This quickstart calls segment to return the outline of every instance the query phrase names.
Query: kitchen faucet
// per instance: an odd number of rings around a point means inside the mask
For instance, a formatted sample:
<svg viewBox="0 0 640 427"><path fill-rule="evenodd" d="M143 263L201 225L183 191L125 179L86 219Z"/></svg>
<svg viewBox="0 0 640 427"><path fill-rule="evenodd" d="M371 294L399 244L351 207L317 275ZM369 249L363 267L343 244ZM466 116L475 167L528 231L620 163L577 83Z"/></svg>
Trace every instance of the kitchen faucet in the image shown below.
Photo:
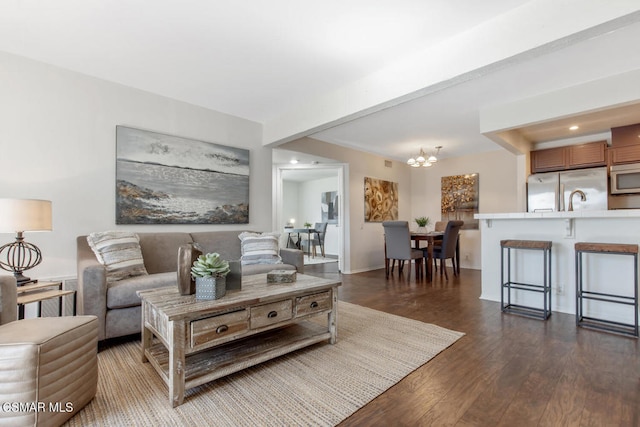
<svg viewBox="0 0 640 427"><path fill-rule="evenodd" d="M583 201L583 202L587 200L586 196L584 192L578 189L577 189L573 191L572 191L569 196L569 204L568 211L573 211L573 196L578 193L581 197L581 201Z"/></svg>

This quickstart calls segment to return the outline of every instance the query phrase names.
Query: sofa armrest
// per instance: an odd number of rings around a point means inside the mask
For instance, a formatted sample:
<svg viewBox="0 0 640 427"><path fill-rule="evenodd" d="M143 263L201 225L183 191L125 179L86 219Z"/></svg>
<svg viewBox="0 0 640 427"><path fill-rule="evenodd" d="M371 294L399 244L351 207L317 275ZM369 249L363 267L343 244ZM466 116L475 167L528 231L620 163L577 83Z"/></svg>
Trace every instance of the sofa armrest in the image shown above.
<svg viewBox="0 0 640 427"><path fill-rule="evenodd" d="M78 271L77 282L77 315L95 315L98 320L98 340L105 340L105 333L107 302L107 293L106 270L104 266L100 264L86 241L86 236L81 236L77 238L77 265Z"/></svg>
<svg viewBox="0 0 640 427"><path fill-rule="evenodd" d="M303 274L304 272L304 253L302 250L290 248L280 248L280 256L283 263L288 264L295 266L298 273Z"/></svg>

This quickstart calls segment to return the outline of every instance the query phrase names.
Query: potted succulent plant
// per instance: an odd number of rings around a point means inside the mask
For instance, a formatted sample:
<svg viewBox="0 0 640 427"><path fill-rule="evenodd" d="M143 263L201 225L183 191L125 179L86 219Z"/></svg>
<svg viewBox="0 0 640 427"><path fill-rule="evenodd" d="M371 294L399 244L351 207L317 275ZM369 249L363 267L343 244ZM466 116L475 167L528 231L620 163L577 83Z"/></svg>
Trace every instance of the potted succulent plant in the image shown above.
<svg viewBox="0 0 640 427"><path fill-rule="evenodd" d="M426 226L430 224L430 218L428 217L423 216L421 217L415 218L415 222L417 223L418 227L417 232L420 233L427 233Z"/></svg>
<svg viewBox="0 0 640 427"><path fill-rule="evenodd" d="M229 263L225 260L221 259L219 253L208 253L199 256L194 262L191 271L191 275L196 279L196 299L218 299L223 297L226 292L226 275L230 272Z"/></svg>

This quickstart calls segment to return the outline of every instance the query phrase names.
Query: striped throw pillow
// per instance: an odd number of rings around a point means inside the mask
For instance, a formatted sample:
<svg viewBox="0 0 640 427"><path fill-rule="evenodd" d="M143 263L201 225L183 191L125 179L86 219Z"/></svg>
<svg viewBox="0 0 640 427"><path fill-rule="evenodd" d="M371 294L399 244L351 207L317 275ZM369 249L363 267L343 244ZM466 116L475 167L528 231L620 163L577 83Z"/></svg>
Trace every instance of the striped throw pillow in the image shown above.
<svg viewBox="0 0 640 427"><path fill-rule="evenodd" d="M244 232L239 235L241 242L241 265L264 264L281 264L282 262L279 252L279 233L261 233Z"/></svg>
<svg viewBox="0 0 640 427"><path fill-rule="evenodd" d="M101 232L91 233L87 238L88 243L94 252L98 260L106 269L108 284L117 281L130 277L148 274L144 265L138 235L134 233L113 231Z"/></svg>

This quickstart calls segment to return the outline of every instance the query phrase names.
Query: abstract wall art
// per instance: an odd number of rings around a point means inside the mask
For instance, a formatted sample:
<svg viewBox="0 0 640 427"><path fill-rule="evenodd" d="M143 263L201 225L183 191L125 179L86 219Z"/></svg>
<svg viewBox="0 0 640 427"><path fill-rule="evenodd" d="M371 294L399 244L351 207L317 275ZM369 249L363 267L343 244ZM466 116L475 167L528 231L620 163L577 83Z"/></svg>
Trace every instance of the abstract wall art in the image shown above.
<svg viewBox="0 0 640 427"><path fill-rule="evenodd" d="M249 150L121 126L116 126L116 224L245 224L249 222Z"/></svg>
<svg viewBox="0 0 640 427"><path fill-rule="evenodd" d="M337 224L339 216L338 213L338 196L337 191L332 191L328 192L323 192L321 195L321 218L322 222L326 222L330 224Z"/></svg>
<svg viewBox="0 0 640 427"><path fill-rule="evenodd" d="M365 177L364 182L365 221L366 222L379 222L398 219L398 183L381 180L373 178Z"/></svg>
<svg viewBox="0 0 640 427"><path fill-rule="evenodd" d="M474 214L478 213L479 199L479 173L441 177L441 207L442 221L457 220L464 220L463 229L479 229L479 221L474 218Z"/></svg>

